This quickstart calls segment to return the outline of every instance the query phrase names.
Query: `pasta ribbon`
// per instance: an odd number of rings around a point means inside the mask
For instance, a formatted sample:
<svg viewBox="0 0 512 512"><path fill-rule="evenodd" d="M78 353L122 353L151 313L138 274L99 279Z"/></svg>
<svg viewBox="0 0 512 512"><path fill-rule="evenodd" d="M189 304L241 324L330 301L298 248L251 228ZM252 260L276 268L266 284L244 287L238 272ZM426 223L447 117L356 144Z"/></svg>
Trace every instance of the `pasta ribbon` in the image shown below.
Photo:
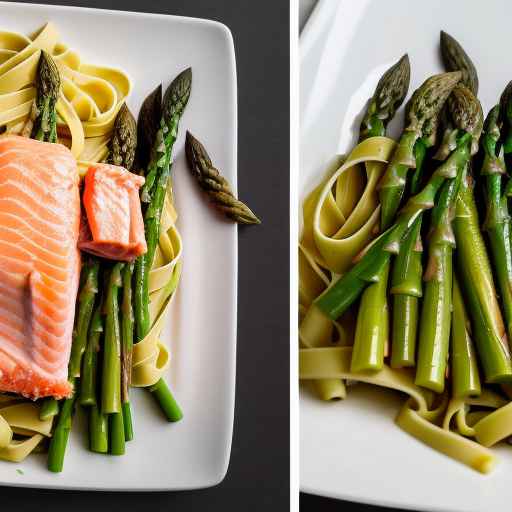
<svg viewBox="0 0 512 512"><path fill-rule="evenodd" d="M338 155L330 165L323 180L306 198L303 205L303 231L299 248L299 298L303 313L299 336L302 347L330 346L335 342L342 345L352 345L355 322L355 316L349 311L339 322L332 322L315 308L310 307L314 299L328 287L337 274L345 272L357 255L374 236L379 216L377 184L396 145L393 140L385 137L374 137L364 141L355 148L347 158ZM323 400L341 399L346 397L345 384L339 379L328 379L313 382L317 393Z"/></svg>
<svg viewBox="0 0 512 512"><path fill-rule="evenodd" d="M15 462L19 462L25 459L41 442L45 437L47 438L51 436L52 419L44 420L39 419L40 406L33 402L26 401L21 397L17 397L10 395L0 395L0 459ZM15 434L18 438L14 439Z"/></svg>
<svg viewBox="0 0 512 512"><path fill-rule="evenodd" d="M149 304L151 327L149 332L145 338L134 345L132 359L132 386L145 387L156 384L170 363L170 356L167 348L160 340L160 335L164 326L164 320L169 309L178 284L181 272L182 241L176 226L177 215L173 205L172 196L170 190L166 196L161 218L160 237L149 279L150 300Z"/></svg>
<svg viewBox="0 0 512 512"><path fill-rule="evenodd" d="M52 55L59 70L61 81L61 90L57 104L59 141L69 147L78 161L80 172L84 173L90 164L103 160L116 116L121 106L131 91L131 82L125 73L115 69L84 63L78 53L59 41L58 33L54 24L48 22L40 31L30 37L11 32L0 32L0 127L4 127L10 133L21 133L30 120L34 99L36 95L35 81L41 49Z"/></svg>

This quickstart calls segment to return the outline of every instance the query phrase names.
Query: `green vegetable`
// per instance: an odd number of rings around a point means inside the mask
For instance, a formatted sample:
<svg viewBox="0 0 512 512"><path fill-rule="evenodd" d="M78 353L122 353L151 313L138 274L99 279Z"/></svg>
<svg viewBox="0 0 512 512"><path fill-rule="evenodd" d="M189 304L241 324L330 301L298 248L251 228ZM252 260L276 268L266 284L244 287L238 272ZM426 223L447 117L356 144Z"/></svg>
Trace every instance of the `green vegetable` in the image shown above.
<svg viewBox="0 0 512 512"><path fill-rule="evenodd" d="M447 71L461 71L462 75L461 82L468 87L475 96L477 95L479 83L477 72L473 63L462 47L452 36L442 30L440 33L440 42L441 54L444 66Z"/></svg>
<svg viewBox="0 0 512 512"><path fill-rule="evenodd" d="M140 341L146 336L150 329L149 308L149 275L160 233L160 218L169 180L173 146L177 136L178 125L189 98L191 89L192 73L190 67L175 78L165 93L160 124L153 143L150 162L146 176L146 181L141 194L141 200L147 204L144 217L147 252L136 260L135 267L135 282L134 301L136 333L136 342ZM164 412L172 410L171 404L166 402L171 394L162 378L157 384L150 389ZM166 416L170 422L177 419L176 415Z"/></svg>
<svg viewBox="0 0 512 512"><path fill-rule="evenodd" d="M388 279L389 265L385 265L378 275L378 281L367 287L362 296L358 314L351 363L351 372L356 372L383 369L385 347L388 341L389 315L387 303L386 290Z"/></svg>
<svg viewBox="0 0 512 512"><path fill-rule="evenodd" d="M105 159L106 163L121 166L131 171L134 161L137 142L137 129L135 120L129 109L124 102L117 115L114 123L112 136L109 143L109 151Z"/></svg>
<svg viewBox="0 0 512 512"><path fill-rule="evenodd" d="M398 145L391 159L381 180L380 187L381 215L381 231L385 230L392 224L401 202L405 190L407 171L416 166L415 149L416 142L421 138L421 143L428 147L434 145L436 138L436 133L439 120L439 114L446 100L461 77L461 72L453 72L433 76L426 80L414 93L406 109L406 126L399 140Z"/></svg>
<svg viewBox="0 0 512 512"><path fill-rule="evenodd" d="M124 432L124 438L128 441L133 440L133 431L131 411L129 395L129 389L131 380L132 358L134 331L134 319L132 301L132 280L134 264L130 263L124 267L122 276L123 282L123 299L121 313L122 351L122 363L121 374L122 378L121 387L122 408Z"/></svg>
<svg viewBox="0 0 512 512"><path fill-rule="evenodd" d="M96 404L89 407L89 447L91 451L98 453L107 453L109 447L108 438L109 440L108 423L109 415L103 414L98 406Z"/></svg>
<svg viewBox="0 0 512 512"><path fill-rule="evenodd" d="M121 413L121 337L119 321L118 294L119 289L122 285L121 273L124 265L123 263L115 263L112 267L109 279L105 302L105 330L103 360L102 381L102 391L101 411L106 414Z"/></svg>
<svg viewBox="0 0 512 512"><path fill-rule="evenodd" d="M459 191L453 223L457 249L456 254L456 266L462 291L470 314L473 335L479 357L482 364L486 382L508 382L512 380L512 366L508 344L502 317L496 294L492 273L486 249L479 226L479 221L473 193L472 180L466 168Z"/></svg>
<svg viewBox="0 0 512 512"><path fill-rule="evenodd" d="M421 217L416 220L414 225L402 244L393 265L393 272L390 292L393 296L392 346L390 363L393 368L409 367L415 365L417 325L418 321L419 299L422 295L422 259L421 228L422 221Z"/></svg>
<svg viewBox="0 0 512 512"><path fill-rule="evenodd" d="M93 406L97 404L97 393L98 385L97 381L98 367L98 355L100 351L100 339L103 331L102 302L100 299L96 304L91 320L88 331L88 341L85 353L83 359L81 377L80 402L82 406Z"/></svg>
<svg viewBox="0 0 512 512"><path fill-rule="evenodd" d="M488 237L491 257L501 299L509 339L512 339L512 252L510 226L510 216L508 208L508 199L503 182L506 177L506 168L504 159L503 148L496 147L500 138L499 115L500 105L496 105L490 112L486 120L482 146L484 151L484 159L480 173L484 182L484 195L486 207L486 215L484 227Z"/></svg>
<svg viewBox="0 0 512 512"><path fill-rule="evenodd" d="M53 143L57 141L57 120L56 105L59 94L61 81L58 69L52 57L46 51L42 50L41 51L36 77L36 87L37 91L36 102L36 114L31 137L40 141L49 142Z"/></svg>
<svg viewBox="0 0 512 512"><path fill-rule="evenodd" d="M424 278L426 282L420 322L419 349L415 383L439 393L444 390L449 343L451 321L452 289L452 254L455 242L451 224L453 209L463 172L470 159L470 150L471 134L465 134L460 140L457 148L453 154L452 163L456 169L457 177L444 183L431 215L431 229L428 241L428 264Z"/></svg>
<svg viewBox="0 0 512 512"><path fill-rule="evenodd" d="M75 326L68 371L69 377L72 378L79 377L80 373L82 357L86 347L88 330L91 318L95 300L98 289L98 282L99 262L97 258L93 257L86 261L82 268L81 276L82 284L78 298L78 309L77 320Z"/></svg>
<svg viewBox="0 0 512 512"><path fill-rule="evenodd" d="M77 394L75 391L71 397L64 400L50 441L47 464L49 470L53 472L61 472L63 468L65 454L71 428ZM79 385L78 379L73 379L72 383L77 390Z"/></svg>
<svg viewBox="0 0 512 512"><path fill-rule="evenodd" d="M384 136L386 127L388 123L394 116L396 111L400 106L405 98L409 87L410 77L410 63L407 53L401 59L385 72L379 81L373 96L370 100L367 110L361 124L360 129L359 141L375 136Z"/></svg>
<svg viewBox="0 0 512 512"><path fill-rule="evenodd" d="M227 217L232 220L241 224L252 225L262 223L245 203L236 198L229 183L214 166L205 148L191 133L187 131L185 148L188 163L191 171L199 185L206 193L215 207Z"/></svg>
<svg viewBox="0 0 512 512"><path fill-rule="evenodd" d="M459 399L463 399L473 396L478 396L481 392L481 387L477 359L471 336L471 328L469 320L461 293L457 279L454 275L453 286L453 309L452 318L451 349L450 353L451 365L452 396Z"/></svg>

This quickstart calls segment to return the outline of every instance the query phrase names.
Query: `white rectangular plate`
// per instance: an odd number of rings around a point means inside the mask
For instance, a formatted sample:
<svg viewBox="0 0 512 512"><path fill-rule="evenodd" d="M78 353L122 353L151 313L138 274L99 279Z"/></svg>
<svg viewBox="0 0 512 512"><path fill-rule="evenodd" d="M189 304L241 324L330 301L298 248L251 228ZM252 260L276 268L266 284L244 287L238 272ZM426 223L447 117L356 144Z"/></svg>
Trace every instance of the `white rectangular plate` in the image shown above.
<svg viewBox="0 0 512 512"><path fill-rule="evenodd" d="M123 69L133 80L133 92L127 102L136 116L144 97L162 81L165 88L177 73L189 66L193 69L192 93L180 126L180 133L175 146L174 187L179 218L178 226L184 241L183 275L162 340L171 346L171 366L166 377L184 412L184 420L174 424L167 423L148 392L136 389L132 393L135 439L126 445L126 454L120 458L89 453L83 418L76 417L63 473L56 475L46 469L45 456L32 456L20 465L0 461L0 483L7 485L104 490L173 490L206 487L219 483L226 474L230 453L234 406L237 284L237 231L234 225L220 221L207 204L192 179L184 158L184 135L187 128L204 142L216 164L236 188L237 105L235 56L231 32L223 25L211 21L169 16L37 5L0 3L0 29L30 33L50 20L58 26L62 41L78 51L85 61Z"/></svg>
<svg viewBox="0 0 512 512"><path fill-rule="evenodd" d="M299 182L301 198L318 181L327 163L337 153L347 152L355 142L362 110L383 71L407 51L411 61L411 92L429 76L443 70L439 54L439 32L442 28L458 39L475 63L480 79L479 94L485 113L495 104L512 75L508 49L510 45L509 4L506 0L490 0L483 2L432 0L422 3L405 0L364 0L354 1L322 0L301 35L301 164ZM401 402L397 395L360 385L350 390L344 402L322 403L302 388L300 402L300 482L303 491L326 496L402 508L464 512L493 510L512 500L512 448L505 446L495 449L501 462L492 474L484 476L430 449L400 430L393 422ZM392 136L397 134L404 118L399 115L391 128Z"/></svg>

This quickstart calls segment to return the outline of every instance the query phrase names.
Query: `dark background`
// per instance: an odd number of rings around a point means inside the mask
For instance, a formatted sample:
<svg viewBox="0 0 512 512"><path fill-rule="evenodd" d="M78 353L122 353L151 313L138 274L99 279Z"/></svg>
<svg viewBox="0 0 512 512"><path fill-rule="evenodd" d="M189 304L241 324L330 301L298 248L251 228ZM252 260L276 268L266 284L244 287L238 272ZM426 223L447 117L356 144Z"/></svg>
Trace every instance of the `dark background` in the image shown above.
<svg viewBox="0 0 512 512"><path fill-rule="evenodd" d="M239 230L239 260L236 407L231 461L225 480L216 488L175 493L132 493L128 494L49 491L8 488L0 489L0 510L82 511L114 510L140 511L221 511L240 510L244 512L289 511L289 170L289 0L159 0L89 1L57 0L50 2L38 1L44 3L170 14L214 19L226 24L232 31L237 59L239 120L238 143L238 193L263 221L263 225Z"/></svg>

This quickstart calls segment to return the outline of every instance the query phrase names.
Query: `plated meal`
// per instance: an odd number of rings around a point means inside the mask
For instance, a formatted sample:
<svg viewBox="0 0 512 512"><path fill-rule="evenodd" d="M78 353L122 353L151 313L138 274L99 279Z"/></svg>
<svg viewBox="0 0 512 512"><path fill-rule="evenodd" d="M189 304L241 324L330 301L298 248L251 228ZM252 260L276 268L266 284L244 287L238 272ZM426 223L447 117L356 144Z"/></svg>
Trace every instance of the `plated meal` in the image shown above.
<svg viewBox="0 0 512 512"><path fill-rule="evenodd" d="M303 202L303 231L299 246L300 340L299 372L302 380L309 381L318 397L323 400L344 399L350 384L360 381L401 391L407 397L395 421L399 427L435 449L479 471L490 472L497 460L490 447L512 436L511 398L512 366L509 344L512 334L511 294L512 269L509 210L510 187L507 170L512 122L512 85L507 86L485 118L478 97L479 76L470 58L454 38L441 31L441 51L446 72L426 79L405 106L405 124L398 141L386 136L386 128L407 95L410 76L409 58L405 55L383 75L368 105L360 127L358 144L345 156L337 156L321 181Z"/></svg>
<svg viewBox="0 0 512 512"><path fill-rule="evenodd" d="M190 67L174 78L163 95L160 85L142 103L137 124L125 103L133 84L123 71L85 63L77 52L59 41L57 29L51 22L31 36L0 31L0 324L0 459L19 462L33 452L48 451L48 469L61 472L75 409L82 406L87 415L90 451L123 455L126 442L136 438L130 402L130 386L143 387L155 398L168 422L181 420L183 413L162 376L169 363L169 350L159 337L180 277L182 244L177 227L171 180L172 155L182 114L188 104L193 76ZM204 178L202 184L219 208L233 220L246 223L258 222L252 211L238 201L198 140L190 136L187 143L203 150L190 169Z"/></svg>

